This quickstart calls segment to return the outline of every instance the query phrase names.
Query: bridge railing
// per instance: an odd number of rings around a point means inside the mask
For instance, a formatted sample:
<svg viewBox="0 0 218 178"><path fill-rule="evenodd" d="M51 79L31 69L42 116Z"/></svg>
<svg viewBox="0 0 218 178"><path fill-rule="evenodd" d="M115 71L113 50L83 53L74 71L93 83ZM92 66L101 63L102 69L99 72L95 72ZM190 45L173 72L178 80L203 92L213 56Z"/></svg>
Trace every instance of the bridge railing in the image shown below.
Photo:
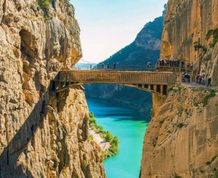
<svg viewBox="0 0 218 178"><path fill-rule="evenodd" d="M169 85L175 83L176 79L174 74L169 72L149 72L129 71L113 71L91 70L85 70L77 71L79 70L75 70L71 71L62 71L59 73L58 80L63 81L69 82L86 83L107 83L126 84L130 84L128 85L135 84L145 84L164 85Z"/></svg>

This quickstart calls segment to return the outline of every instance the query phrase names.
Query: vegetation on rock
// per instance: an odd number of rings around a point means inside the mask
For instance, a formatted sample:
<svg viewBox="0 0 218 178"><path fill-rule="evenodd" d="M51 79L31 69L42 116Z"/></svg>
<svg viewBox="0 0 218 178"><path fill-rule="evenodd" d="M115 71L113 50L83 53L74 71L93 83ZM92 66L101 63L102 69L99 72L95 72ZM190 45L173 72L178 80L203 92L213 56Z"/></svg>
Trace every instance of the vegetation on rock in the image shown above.
<svg viewBox="0 0 218 178"><path fill-rule="evenodd" d="M104 153L103 154L103 155L105 159L115 155L119 152L118 151L119 141L117 137L112 135L112 133L108 131L105 131L103 127L98 125L95 117L93 113L90 113L89 116L89 127L97 133L104 139L105 139L106 142L110 143L110 147L109 150ZM90 135L89 140L93 140L93 137L91 136Z"/></svg>
<svg viewBox="0 0 218 178"><path fill-rule="evenodd" d="M216 96L216 91L214 90L210 90L209 92L205 97L203 101L203 106L207 106L210 99Z"/></svg>
<svg viewBox="0 0 218 178"><path fill-rule="evenodd" d="M210 39L212 36L213 40L210 44L210 47L214 47L215 45L218 41L218 27L217 29L209 30L206 36L208 40L209 39Z"/></svg>
<svg viewBox="0 0 218 178"><path fill-rule="evenodd" d="M47 13L50 3L51 5L51 0L37 0L37 2L39 6L44 12L47 17Z"/></svg>

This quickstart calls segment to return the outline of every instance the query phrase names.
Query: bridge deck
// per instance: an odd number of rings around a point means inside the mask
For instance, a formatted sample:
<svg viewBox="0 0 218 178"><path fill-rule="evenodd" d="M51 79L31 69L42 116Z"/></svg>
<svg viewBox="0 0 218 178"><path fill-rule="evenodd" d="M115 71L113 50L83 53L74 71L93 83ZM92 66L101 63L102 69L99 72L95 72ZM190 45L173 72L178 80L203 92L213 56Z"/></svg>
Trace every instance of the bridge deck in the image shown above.
<svg viewBox="0 0 218 178"><path fill-rule="evenodd" d="M175 83L176 81L176 75L171 72L154 72L134 71L126 71L94 70L71 70L69 71L61 71L58 76L55 80L56 81L75 83L79 83L83 84L88 83L104 83L123 84L132 85L132 84L136 85L139 84L160 85L171 85Z"/></svg>

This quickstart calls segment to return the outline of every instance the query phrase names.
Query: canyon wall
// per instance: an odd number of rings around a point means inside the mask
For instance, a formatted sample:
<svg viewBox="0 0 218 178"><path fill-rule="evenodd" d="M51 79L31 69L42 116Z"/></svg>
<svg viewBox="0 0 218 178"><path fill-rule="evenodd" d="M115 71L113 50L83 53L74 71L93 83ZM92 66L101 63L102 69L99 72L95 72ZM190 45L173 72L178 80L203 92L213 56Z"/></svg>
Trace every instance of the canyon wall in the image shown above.
<svg viewBox="0 0 218 178"><path fill-rule="evenodd" d="M161 54L161 58L167 58L165 59L174 58L184 60L189 63L193 63L195 69L193 74L200 73L206 73L206 77L212 77L212 81L214 85L218 85L218 77L217 73L218 69L217 63L218 57L218 44L217 46L218 38L218 1L216 0L169 0L167 6L167 12L165 18L162 40Z"/></svg>
<svg viewBox="0 0 218 178"><path fill-rule="evenodd" d="M193 88L189 88L179 85L169 89L169 95L161 106L154 105L155 114L150 123L145 137L142 162L141 174L141 178L180 178L204 178L209 177L214 178L218 178L218 106L218 97L216 91L208 89ZM177 58L194 64L193 77L198 73L205 73L207 78L212 77L213 86L218 85L218 42L218 0L169 0L167 6L167 10L165 19L162 39L161 58ZM158 99L153 101L158 102Z"/></svg>
<svg viewBox="0 0 218 178"><path fill-rule="evenodd" d="M175 87L170 93L164 104L157 110L157 114L153 117L146 134L143 151L141 178L156 178L154 177L163 178L204 178L209 177L214 178L218 178L218 108L218 96L213 96L210 92L203 89L201 90L194 90L181 87Z"/></svg>
<svg viewBox="0 0 218 178"><path fill-rule="evenodd" d="M52 81L60 70L72 67L78 61L81 56L81 51L79 35L80 30L74 16L74 8L70 5L68 0L51 1L37 0L0 0L0 109L0 178L13 177L52 177L95 178L106 177L102 165L102 158L99 152L99 148L93 142L88 140L88 111L83 91L80 87L68 89L58 92L52 91Z"/></svg>

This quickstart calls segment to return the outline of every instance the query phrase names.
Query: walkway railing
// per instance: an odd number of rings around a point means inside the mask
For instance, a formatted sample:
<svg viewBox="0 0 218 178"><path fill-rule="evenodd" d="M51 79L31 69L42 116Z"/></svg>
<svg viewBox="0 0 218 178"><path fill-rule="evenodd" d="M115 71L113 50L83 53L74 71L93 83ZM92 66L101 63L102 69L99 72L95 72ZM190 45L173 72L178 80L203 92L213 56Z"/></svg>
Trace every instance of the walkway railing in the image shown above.
<svg viewBox="0 0 218 178"><path fill-rule="evenodd" d="M176 82L177 77L174 73L170 72L158 72L130 71L124 71L104 70L72 70L68 71L61 71L55 79L52 86L52 90L56 90L61 91L70 86L73 85L92 83L98 83L117 84L136 87L143 90L154 92L158 93L162 95L167 95L169 86L174 85Z"/></svg>
<svg viewBox="0 0 218 178"><path fill-rule="evenodd" d="M131 71L110 71L104 70L106 71L98 70L73 70L71 71L61 71L58 76L58 80L61 81L71 82L84 83L106 83L127 84L152 84L169 85L175 83L176 80L176 76L171 72L151 72Z"/></svg>

